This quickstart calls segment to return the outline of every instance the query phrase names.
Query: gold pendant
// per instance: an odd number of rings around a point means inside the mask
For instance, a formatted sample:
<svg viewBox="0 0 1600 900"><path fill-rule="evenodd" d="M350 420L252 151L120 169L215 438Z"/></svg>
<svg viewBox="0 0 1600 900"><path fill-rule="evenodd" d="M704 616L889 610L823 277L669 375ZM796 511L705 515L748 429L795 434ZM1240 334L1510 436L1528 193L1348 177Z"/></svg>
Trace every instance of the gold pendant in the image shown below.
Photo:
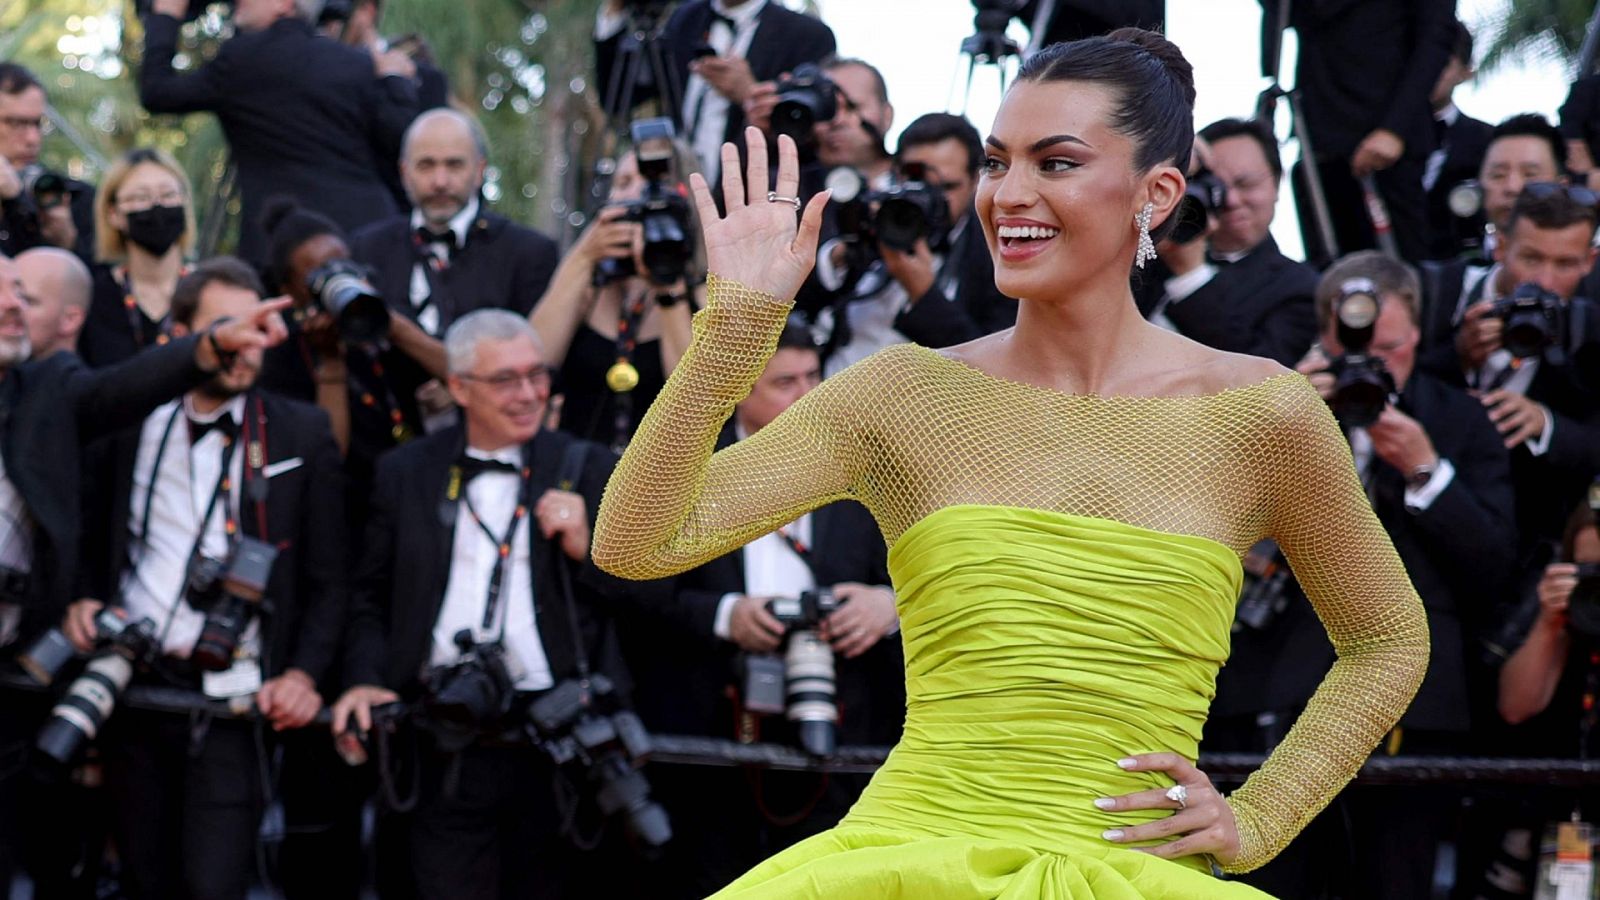
<svg viewBox="0 0 1600 900"><path fill-rule="evenodd" d="M624 359L616 362L606 373L606 382L610 389L617 393L624 393L632 390L639 384L640 378L638 370L628 361Z"/></svg>
<svg viewBox="0 0 1600 900"><path fill-rule="evenodd" d="M407 423L401 422L393 425L391 432L392 437L396 444L402 444L407 442L414 436L411 428Z"/></svg>

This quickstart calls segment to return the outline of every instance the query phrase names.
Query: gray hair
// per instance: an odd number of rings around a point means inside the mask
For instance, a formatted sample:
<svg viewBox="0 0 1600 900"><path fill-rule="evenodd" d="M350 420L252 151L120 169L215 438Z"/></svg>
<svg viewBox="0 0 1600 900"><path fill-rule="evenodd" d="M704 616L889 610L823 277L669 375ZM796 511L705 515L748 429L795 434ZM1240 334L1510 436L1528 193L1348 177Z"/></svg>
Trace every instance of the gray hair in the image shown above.
<svg viewBox="0 0 1600 900"><path fill-rule="evenodd" d="M413 138L420 130L436 121L443 120L454 122L466 128L471 137L476 151L480 160L487 161L489 151L487 137L480 124L477 120L455 109L441 107L425 111L417 116L407 128L403 135L400 158L404 160L409 158Z"/></svg>
<svg viewBox="0 0 1600 900"><path fill-rule="evenodd" d="M445 334L444 343L447 356L448 372L452 375L467 374L476 363L478 346L485 341L509 341L526 336L542 349L542 343L526 317L503 309L489 308L474 311L464 316L451 325Z"/></svg>

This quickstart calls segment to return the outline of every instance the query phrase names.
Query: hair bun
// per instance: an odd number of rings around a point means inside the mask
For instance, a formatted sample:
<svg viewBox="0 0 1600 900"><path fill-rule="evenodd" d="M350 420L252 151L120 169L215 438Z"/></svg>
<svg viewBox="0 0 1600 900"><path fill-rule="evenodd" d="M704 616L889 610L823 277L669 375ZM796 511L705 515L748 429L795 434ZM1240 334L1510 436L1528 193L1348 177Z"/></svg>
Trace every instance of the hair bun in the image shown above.
<svg viewBox="0 0 1600 900"><path fill-rule="evenodd" d="M280 194L269 198L264 202L261 214L259 219L263 232L269 236L274 233L285 220L301 209L299 202L292 196Z"/></svg>
<svg viewBox="0 0 1600 900"><path fill-rule="evenodd" d="M1196 96L1192 66L1178 47L1161 33L1136 27L1124 27L1107 34L1108 39L1131 44L1141 48L1159 61L1181 89L1188 103L1192 108Z"/></svg>

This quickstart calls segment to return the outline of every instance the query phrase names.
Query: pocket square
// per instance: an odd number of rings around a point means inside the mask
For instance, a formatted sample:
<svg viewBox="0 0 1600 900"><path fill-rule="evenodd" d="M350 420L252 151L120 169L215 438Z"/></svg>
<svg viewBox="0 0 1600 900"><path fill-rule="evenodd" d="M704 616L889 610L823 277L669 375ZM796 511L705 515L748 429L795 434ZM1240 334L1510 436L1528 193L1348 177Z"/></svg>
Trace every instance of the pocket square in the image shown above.
<svg viewBox="0 0 1600 900"><path fill-rule="evenodd" d="M269 464L262 469L264 476L269 479L303 466L305 461L299 457L294 457Z"/></svg>

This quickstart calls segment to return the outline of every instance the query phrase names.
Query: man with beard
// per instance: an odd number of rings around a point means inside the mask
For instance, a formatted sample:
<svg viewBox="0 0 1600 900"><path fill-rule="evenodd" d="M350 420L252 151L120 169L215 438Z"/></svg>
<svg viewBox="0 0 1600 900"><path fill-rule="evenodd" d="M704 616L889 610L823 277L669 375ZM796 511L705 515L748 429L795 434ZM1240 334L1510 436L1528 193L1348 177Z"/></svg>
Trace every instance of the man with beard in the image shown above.
<svg viewBox="0 0 1600 900"><path fill-rule="evenodd" d="M222 371L181 398L157 408L141 425L99 446L91 472L91 538L86 543L85 598L71 604L63 628L81 652L94 646L95 616L108 601L129 619L153 622L163 655L134 681L182 687L212 699L252 698L262 717L254 722L209 720L129 709L117 711L101 743L126 893L133 898L245 897L252 871L265 787L258 774L270 766L267 734L308 724L323 705L314 685L334 661L345 604L344 486L339 456L326 415L314 407L254 390L263 355L259 346L233 354ZM173 333L181 337L228 319L248 319L264 306L255 272L238 259L220 258L204 262L179 282L172 301ZM206 597L191 574L208 559L226 564L249 552L266 553L265 591L226 627L224 611L234 588Z"/></svg>

